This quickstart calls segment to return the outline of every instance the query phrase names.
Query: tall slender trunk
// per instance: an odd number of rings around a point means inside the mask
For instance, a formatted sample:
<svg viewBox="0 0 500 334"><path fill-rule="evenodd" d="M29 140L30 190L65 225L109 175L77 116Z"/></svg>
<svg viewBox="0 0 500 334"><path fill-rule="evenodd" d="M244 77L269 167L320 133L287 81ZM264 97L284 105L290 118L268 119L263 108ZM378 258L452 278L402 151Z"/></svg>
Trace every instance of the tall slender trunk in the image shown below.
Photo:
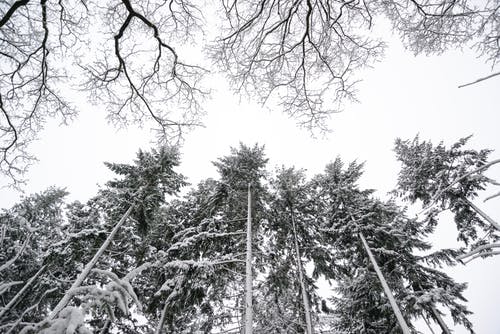
<svg viewBox="0 0 500 334"><path fill-rule="evenodd" d="M165 302L165 304L162 310L161 317L156 330L155 333L156 334L161 334L166 318L166 314L168 310L168 302Z"/></svg>
<svg viewBox="0 0 500 334"><path fill-rule="evenodd" d="M252 221L251 198L251 183L248 186L248 209L247 222L246 259L246 278L245 313L245 334L252 334L253 330L252 326L253 322L252 292L252 227Z"/></svg>
<svg viewBox="0 0 500 334"><path fill-rule="evenodd" d="M423 317L423 319L427 326L431 332L432 334L436 334L435 333L430 324L427 318L425 317Z"/></svg>
<svg viewBox="0 0 500 334"><path fill-rule="evenodd" d="M72 297L72 294L74 290L81 286L83 282L95 265L101 256L105 251L120 228L125 222L130 215L133 209L134 205L131 205L125 213L120 220L114 227L108 236L94 256L87 264L83 270L78 276L74 282L69 290L67 290L62 298L53 310L49 316L48 319L52 320L56 318L58 314L68 303Z"/></svg>
<svg viewBox="0 0 500 334"><path fill-rule="evenodd" d="M306 328L306 334L313 334L313 330L311 316L310 306L304 279L303 272L303 268L299 246L298 242L296 226L292 207L291 209L290 207L294 240L296 260L300 283L303 304L305 316Z"/></svg>
<svg viewBox="0 0 500 334"><path fill-rule="evenodd" d="M430 305L431 315L432 319L439 325L442 331L442 334L451 334L451 332L442 318L441 315L434 305ZM418 283L416 292L418 292L423 293L424 291L421 285L419 284ZM428 327L430 328L430 326L428 323ZM423 318L427 321L425 317Z"/></svg>
<svg viewBox="0 0 500 334"><path fill-rule="evenodd" d="M473 203L469 200L466 198L464 198L464 201L477 213L491 225L496 229L499 231L500 231L500 224L499 224L494 220L490 217Z"/></svg>
<svg viewBox="0 0 500 334"><path fill-rule="evenodd" d="M382 285L386 295L389 300L390 304L402 330L404 334L410 334L409 328L405 321L392 293L378 265L364 237L360 231L359 236L373 266Z"/></svg>
<svg viewBox="0 0 500 334"><path fill-rule="evenodd" d="M0 320L17 301L21 296L29 287L40 274L45 270L46 266L47 265L44 265L29 279L23 287L10 301L0 312Z"/></svg>
<svg viewBox="0 0 500 334"><path fill-rule="evenodd" d="M431 306L432 313L435 320L441 328L443 334L451 334L450 330L449 329L442 318L437 309L433 306Z"/></svg>

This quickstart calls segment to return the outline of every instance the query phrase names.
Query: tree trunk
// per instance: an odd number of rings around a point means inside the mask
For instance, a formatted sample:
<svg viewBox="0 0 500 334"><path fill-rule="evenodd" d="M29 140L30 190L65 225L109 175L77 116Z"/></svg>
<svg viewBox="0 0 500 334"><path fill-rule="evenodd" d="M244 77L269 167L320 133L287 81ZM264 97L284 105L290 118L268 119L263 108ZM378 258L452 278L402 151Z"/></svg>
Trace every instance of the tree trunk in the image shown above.
<svg viewBox="0 0 500 334"><path fill-rule="evenodd" d="M162 311L160 320L158 324L158 326L155 332L155 334L161 334L162 329L164 325L166 319L166 315L168 308L168 302L165 302L165 304Z"/></svg>
<svg viewBox="0 0 500 334"><path fill-rule="evenodd" d="M83 270L78 276L72 285L70 289L66 291L64 295L60 301L53 310L47 319L51 320L55 319L60 311L67 305L71 298L74 290L81 286L83 282L95 265L101 256L105 251L120 228L125 222L130 215L133 209L134 205L131 205L125 213L120 220L115 226L94 256L87 264Z"/></svg>
<svg viewBox="0 0 500 334"><path fill-rule="evenodd" d="M111 325L111 320L109 319L108 318L105 322L104 326L101 329L99 333L100 334L107 334L109 333L109 329Z"/></svg>
<svg viewBox="0 0 500 334"><path fill-rule="evenodd" d="M303 269L298 241L293 209L291 207L291 216L293 232L295 249L296 257L297 268L300 282L302 298L305 316L306 328L306 334L313 334L313 330L311 316L310 306L304 279L303 274Z"/></svg>
<svg viewBox="0 0 500 334"><path fill-rule="evenodd" d="M469 200L466 198L463 200L477 213L491 225L496 229L499 231L500 231L500 225L474 204Z"/></svg>
<svg viewBox="0 0 500 334"><path fill-rule="evenodd" d="M46 267L46 265L44 265L29 279L23 287L10 301L0 312L0 320L17 301L21 296L29 287L34 281L43 271Z"/></svg>
<svg viewBox="0 0 500 334"><path fill-rule="evenodd" d="M248 205L247 228L247 236L246 245L247 249L246 256L246 278L245 315L245 334L252 334L253 330L252 326L253 322L252 294L252 239L251 202L251 186L249 183L248 188Z"/></svg>
<svg viewBox="0 0 500 334"><path fill-rule="evenodd" d="M432 334L436 334L435 333L430 324L427 318L425 317L423 317L423 319L427 326L431 332Z"/></svg>
<svg viewBox="0 0 500 334"><path fill-rule="evenodd" d="M406 323L390 289L376 261L362 233L360 231L359 236L373 266L382 285L386 295L389 300L390 304L402 330L404 334L411 334L408 326Z"/></svg>
<svg viewBox="0 0 500 334"><path fill-rule="evenodd" d="M443 334L451 334L450 330L449 329L442 318L437 309L433 306L431 306L432 313L435 320L441 328Z"/></svg>
<svg viewBox="0 0 500 334"><path fill-rule="evenodd" d="M431 311L431 315L433 319L440 327L442 331L442 334L451 334L451 333L441 316L441 315L438 311L434 305L430 305L429 307ZM417 285L418 289L417 292L423 293L424 291L421 285L419 284ZM431 328L429 324L427 324L429 328ZM427 322L426 318L424 317L425 321Z"/></svg>

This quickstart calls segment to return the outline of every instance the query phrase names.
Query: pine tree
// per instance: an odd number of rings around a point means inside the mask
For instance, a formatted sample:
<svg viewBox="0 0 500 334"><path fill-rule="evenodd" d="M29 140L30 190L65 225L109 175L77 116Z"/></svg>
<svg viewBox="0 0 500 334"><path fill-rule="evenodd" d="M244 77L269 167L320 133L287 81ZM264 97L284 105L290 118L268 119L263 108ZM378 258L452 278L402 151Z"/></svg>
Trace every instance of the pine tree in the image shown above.
<svg viewBox="0 0 500 334"><path fill-rule="evenodd" d="M150 152L139 151L133 165L113 163L105 163L107 167L122 178L112 180L107 183L107 187L101 191L99 195L103 200L107 213L110 217L121 216L131 204L134 206L131 216L136 222L137 228L140 233L146 233L150 221L154 220L154 215L156 211L165 200L165 196L176 194L183 186L187 185L183 176L173 170L179 165L179 152L175 148L162 146L158 150L154 149Z"/></svg>
<svg viewBox="0 0 500 334"><path fill-rule="evenodd" d="M435 222L409 219L405 211L393 202L374 198L372 190L362 190L358 185L363 165L353 162L345 166L340 157L326 167L324 172L308 181L304 171L285 167L269 174L263 146L241 146L214 162L220 177L203 181L180 198L177 193L187 182L175 169L180 160L176 150L166 148L139 153L134 164L106 164L120 176L111 181L86 203L74 202L64 207L65 190L54 189L29 197L0 215L1 228L0 273L0 330L13 332L67 333L111 332L136 333L208 333L222 331L237 333L243 328L244 307L245 233L247 216L248 184L252 184L252 246L255 256L251 264L254 275L253 332L258 333L305 333L335 328L342 333L401 333L400 328L360 238L363 234L407 322L418 318L431 319L440 324L441 312L449 312L454 320L472 331L462 293L467 286L455 282L439 269L444 265L453 265L459 252L454 250L431 251L431 245L425 241ZM336 293L328 304L315 286L320 278L336 284ZM140 326L131 313L145 316L147 323ZM335 317L323 318L325 312Z"/></svg>

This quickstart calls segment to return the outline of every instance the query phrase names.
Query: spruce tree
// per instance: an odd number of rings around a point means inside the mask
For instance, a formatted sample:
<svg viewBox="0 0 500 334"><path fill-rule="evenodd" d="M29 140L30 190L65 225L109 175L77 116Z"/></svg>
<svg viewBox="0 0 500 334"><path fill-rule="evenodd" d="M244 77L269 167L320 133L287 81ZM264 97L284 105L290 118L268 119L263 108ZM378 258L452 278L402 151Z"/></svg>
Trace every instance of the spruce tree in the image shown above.
<svg viewBox="0 0 500 334"><path fill-rule="evenodd" d="M337 295L332 298L337 316L333 326L344 333L402 333L398 323L359 237L360 232L364 235L408 323L413 319L421 317L436 319L434 311L439 306L449 309L454 321L463 325L470 330L472 325L466 317L470 312L460 302L465 300L462 293L467 285L455 283L450 277L438 270L440 266L453 263L455 252L447 250L429 254L430 245L424 241L427 232L420 222L407 218L405 212L392 202L384 202L374 198L371 190L361 190L357 184L362 172L362 164L352 163L344 170L342 160L338 159L327 167L325 173L318 176L313 180L320 199L318 207L321 211L322 229L335 250L334 260L332 267L337 278ZM415 255L423 252L425 255Z"/></svg>
<svg viewBox="0 0 500 334"><path fill-rule="evenodd" d="M68 194L64 189L50 188L45 191L24 198L10 209L4 210L0 215L0 231L1 236L0 255L0 332L16 331L20 322L28 323L40 321L57 300L65 286L63 281L56 279L68 277L64 275L60 276L61 268L61 263L50 259L48 255L53 244L62 241L65 236L63 224L63 209L64 197Z"/></svg>
<svg viewBox="0 0 500 334"><path fill-rule="evenodd" d="M487 162L491 151L486 149L476 150L464 148L470 137L463 138L447 148L441 141L437 146L427 141L421 141L417 135L412 141L397 139L395 146L396 157L402 164L398 179L397 189L393 192L414 205L418 200L423 206L426 212L429 230L433 231L438 221L438 213L448 210L452 212L458 233L457 239L469 247L469 254L460 258L464 258L470 255L472 259L478 256L486 256L495 254L494 248L499 246L497 242L500 238L500 224L492 219L473 203L480 193L489 187L493 187L496 183L485 175L484 171L492 165L499 162L498 160Z"/></svg>
<svg viewBox="0 0 500 334"><path fill-rule="evenodd" d="M242 275L244 271L245 240L244 235L247 211L247 186L251 182L254 195L253 208L255 215L255 228L260 229L259 222L264 218L266 191L263 182L267 160L264 155L262 147L240 145L238 149L232 148L230 154L213 162L219 174L219 179L208 179L201 182L181 200L171 201L162 212L163 220L157 227L164 230L169 239L161 253L166 266L157 270L160 275L152 288L156 290L149 303L149 309L162 310L160 316L163 322L160 326L168 332L201 331L208 333L213 329L223 329L238 328L241 324L242 290L243 286ZM254 248L258 249L260 241L256 239Z"/></svg>
<svg viewBox="0 0 500 334"><path fill-rule="evenodd" d="M154 251L149 245L151 239L149 232L156 223L161 206L165 203L166 196L176 194L185 183L183 176L177 173L174 169L179 163L178 153L175 149L163 147L158 150L147 152L140 151L133 165L107 163L108 167L121 177L112 181L85 205L74 203L68 207L68 218L60 242L55 242L49 247L47 261L59 265L59 271L65 285L62 289L58 289L58 302L51 305L49 314L42 321L26 324L22 332L41 332L54 333L65 332L86 333L90 330L95 331L106 331L119 328L123 332L140 332L145 330L133 322L130 306L134 305L140 313L142 303L130 283L154 264L149 261L155 261ZM134 224L127 224L130 219Z"/></svg>
<svg viewBox="0 0 500 334"><path fill-rule="evenodd" d="M276 303L266 303L267 310L262 310L267 328L272 328L276 333L307 332L312 331L317 320L317 313L319 298L316 293L314 284L319 275L329 274L325 269L330 263L328 247L322 240L312 203L311 188L307 182L304 171L282 167L276 171L270 182L270 189L269 212L266 219L267 249L267 267L265 279L261 286ZM313 264L313 277L309 276L304 267L308 264ZM271 309L274 315L269 317Z"/></svg>

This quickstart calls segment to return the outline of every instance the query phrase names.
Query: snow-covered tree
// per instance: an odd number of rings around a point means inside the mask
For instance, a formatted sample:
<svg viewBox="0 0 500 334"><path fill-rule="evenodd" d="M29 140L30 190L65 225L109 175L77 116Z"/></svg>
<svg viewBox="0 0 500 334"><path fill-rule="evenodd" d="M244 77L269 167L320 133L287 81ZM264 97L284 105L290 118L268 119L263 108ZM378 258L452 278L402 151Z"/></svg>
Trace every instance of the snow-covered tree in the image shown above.
<svg viewBox="0 0 500 334"><path fill-rule="evenodd" d="M308 180L304 171L283 167L272 173L268 171L263 147L242 145L214 162L219 177L204 180L180 197L178 193L188 182L176 171L179 161L178 151L168 148L139 153L133 164L106 164L120 177L109 182L92 198L84 203L74 202L64 207L65 191L54 188L30 197L0 215L0 331L14 333L106 333L116 331L126 333L240 333L243 327L246 240L245 233L248 209L248 185L251 184L253 270L253 329L255 333L311 333L333 328L342 333L400 333L398 323L360 237L364 236L407 322L417 318L432 319L445 329L441 314L449 312L454 320L472 331L462 293L466 287L440 271L441 266L454 264L459 251L449 250L431 251L431 245L425 241L434 228L433 216L426 220L409 219L404 209L392 202L374 198L373 191L360 189L358 181L362 174L362 165L354 162L345 166L339 157L325 168L324 172ZM333 298L316 287L321 278L336 285ZM470 194L488 179L470 179ZM438 187L436 191L448 194L449 189ZM459 184L466 174L460 174L455 182ZM145 318L145 323L137 321L137 316Z"/></svg>
<svg viewBox="0 0 500 334"><path fill-rule="evenodd" d="M57 280L62 264L51 260L48 255L53 244L61 241L64 237L63 226L63 201L68 192L57 188L51 188L43 192L23 198L20 202L8 210L4 210L0 215L0 328L0 332L16 331L18 323L35 322L41 320L47 314L47 310L55 305L61 292L60 288L64 286L64 282Z"/></svg>
<svg viewBox="0 0 500 334"><path fill-rule="evenodd" d="M438 268L445 264L452 264L455 252L447 250L429 254L430 245L423 240L427 232L417 220L407 218L403 210L391 202L383 202L373 197L372 191L359 189L357 182L362 173L362 165L354 162L345 167L339 158L327 166L325 172L315 177L314 181L316 188L322 228L335 251L332 266L337 282L336 295L332 299L337 317L334 321L334 327L342 333L402 333L397 321L360 238L360 234L364 235L390 288L407 322L411 325L410 320L421 317L435 319L441 315L436 307L441 306L449 310L455 322L459 323L471 330L471 324L466 316L470 313L460 302L465 300L462 293L467 285L456 283Z"/></svg>
<svg viewBox="0 0 500 334"><path fill-rule="evenodd" d="M275 303L266 303L267 310L263 310L265 320L269 322L267 326L280 333L304 332L312 333L317 317L316 311L320 300L315 291L314 283L320 274L329 275L325 270L330 262L330 252L322 237L312 203L311 188L306 179L304 171L284 167L278 169L270 182L270 189L269 212L266 219L267 225L266 231L268 235L267 245L267 271L263 285L268 296L274 296ZM307 263L312 263L314 268L312 278L308 274L305 269ZM273 319L268 313L273 306L275 314Z"/></svg>
<svg viewBox="0 0 500 334"><path fill-rule="evenodd" d="M72 203L67 209L68 219L57 229L45 234L52 237L43 256L39 256L43 260L51 279L55 280L52 303L45 308L46 316L38 321L22 322L24 327L21 332L66 333L86 333L90 331L108 330L114 327L123 329L138 328L131 317L131 305L135 306L136 312L141 312L141 302L131 284L133 280L151 266L152 252L149 246L149 227L155 224L159 209L165 201L166 196L176 194L185 183L183 176L174 171L179 162L177 150L164 147L150 152L139 152L136 160L133 165L119 164L106 164L122 178L107 182L106 187L84 205L80 203ZM127 224L131 219L135 224Z"/></svg>
<svg viewBox="0 0 500 334"><path fill-rule="evenodd" d="M245 228L247 213L247 187L250 182L254 193L252 204L255 215L255 228L260 229L258 222L262 220L264 207L265 189L263 183L266 161L262 147L241 145L236 149L231 149L230 155L221 158L214 162L219 174L218 180L210 179L202 181L182 199L172 201L161 210L161 217L156 234L159 239L151 239L163 258L164 265L154 270L157 278L149 288L156 291L148 303L150 310L160 310L160 328L164 328L167 332L197 331L209 332L214 328L238 332L242 324L243 280L245 249ZM259 240L255 240L255 245L258 250Z"/></svg>
<svg viewBox="0 0 500 334"><path fill-rule="evenodd" d="M479 150L468 149L464 147L470 137L462 138L448 148L441 142L437 146L427 141L421 141L418 136L412 140L396 140L395 151L398 159L402 165L398 180L398 185L395 193L410 203L420 201L426 211L430 230L438 223L437 214L448 209L453 213L459 240L469 247L469 253L461 256L470 260L480 256L486 256L498 253L495 248L500 247L498 243L500 236L500 224L487 215L473 202L478 196L480 192L498 185L495 181L487 177L484 173L489 167L499 162L500 160L487 161L492 150L483 149ZM489 198L498 197L497 193Z"/></svg>

